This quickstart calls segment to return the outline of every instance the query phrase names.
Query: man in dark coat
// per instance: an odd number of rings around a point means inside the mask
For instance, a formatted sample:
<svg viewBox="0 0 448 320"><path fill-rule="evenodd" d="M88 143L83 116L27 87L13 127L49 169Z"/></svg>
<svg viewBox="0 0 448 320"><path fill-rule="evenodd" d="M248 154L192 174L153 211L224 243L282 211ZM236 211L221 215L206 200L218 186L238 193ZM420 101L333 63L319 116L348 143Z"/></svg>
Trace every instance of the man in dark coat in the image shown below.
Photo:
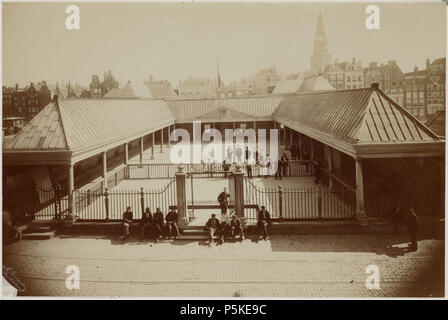
<svg viewBox="0 0 448 320"><path fill-rule="evenodd" d="M257 224L260 234L260 239L264 238L264 240L269 240L268 233L268 228L271 224L270 213L266 210L265 206L261 206L261 209L258 214L258 219Z"/></svg>
<svg viewBox="0 0 448 320"><path fill-rule="evenodd" d="M287 154L283 154L281 158L282 164L282 175L285 176L286 176L288 166L289 158L285 155Z"/></svg>
<svg viewBox="0 0 448 320"><path fill-rule="evenodd" d="M245 152L245 161L248 161L251 156L251 153L249 149L247 148L249 147L246 147Z"/></svg>
<svg viewBox="0 0 448 320"><path fill-rule="evenodd" d="M218 219L216 218L216 214L212 214L210 219L207 222L205 227L207 230L209 234L209 242L210 244L214 243L214 238L215 234L220 228L220 223Z"/></svg>
<svg viewBox="0 0 448 320"><path fill-rule="evenodd" d="M176 233L174 236L175 241L176 240L180 233L179 234L179 229L177 224L178 220L178 215L176 211L172 209L170 209L170 210L166 216L166 220L168 228L168 237L166 238L170 239L171 237L172 230L174 229Z"/></svg>
<svg viewBox="0 0 448 320"><path fill-rule="evenodd" d="M219 203L221 210L221 215L223 215L227 214L228 204L228 198L231 196L227 192L225 187L223 191L219 194L217 199Z"/></svg>
<svg viewBox="0 0 448 320"><path fill-rule="evenodd" d="M246 164L247 175L249 179L252 179L253 178L252 173L252 162L250 161L249 160Z"/></svg>
<svg viewBox="0 0 448 320"><path fill-rule="evenodd" d="M129 236L130 232L130 227L133 221L133 213L130 206L128 206L123 214L123 234L121 238L123 240L124 240Z"/></svg>
<svg viewBox="0 0 448 320"><path fill-rule="evenodd" d="M406 218L406 224L408 228L411 238L411 243L408 250L417 251L417 236L419 228L420 223L418 218L413 208L411 207L410 207L407 213Z"/></svg>
<svg viewBox="0 0 448 320"><path fill-rule="evenodd" d="M239 218L234 214L233 214L230 221L230 225L231 235L234 240L236 235L240 235L240 241L242 241L245 239L242 224Z"/></svg>
<svg viewBox="0 0 448 320"><path fill-rule="evenodd" d="M164 223L164 218L163 214L160 209L161 208L157 208L153 218L154 224L155 241L158 242L158 241L162 236L163 227Z"/></svg>
<svg viewBox="0 0 448 320"><path fill-rule="evenodd" d="M153 223L153 219L152 214L150 210L151 209L147 207L142 217L140 222L141 234L141 239L145 236L151 236Z"/></svg>
<svg viewBox="0 0 448 320"><path fill-rule="evenodd" d="M280 179L281 181L282 177L282 172L283 162L281 158L279 159L278 159L277 163L277 167L275 175L275 179Z"/></svg>

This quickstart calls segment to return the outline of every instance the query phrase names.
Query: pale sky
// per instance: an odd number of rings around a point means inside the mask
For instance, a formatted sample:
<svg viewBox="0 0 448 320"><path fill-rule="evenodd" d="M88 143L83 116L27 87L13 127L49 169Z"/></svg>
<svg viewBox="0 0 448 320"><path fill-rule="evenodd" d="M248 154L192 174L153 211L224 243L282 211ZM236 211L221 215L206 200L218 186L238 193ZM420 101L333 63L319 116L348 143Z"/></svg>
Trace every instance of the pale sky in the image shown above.
<svg viewBox="0 0 448 320"><path fill-rule="evenodd" d="M221 78L227 83L256 73L263 68L276 65L280 72L290 73L308 69L312 50L318 12L322 9L330 54L341 62L357 56L365 67L370 60L385 64L389 60L396 60L403 72L410 72L415 65L424 69L426 58L435 59L446 55L445 4L439 3L413 3L377 4L380 9L380 30L371 31L365 28L365 9L368 3L360 4L347 3L331 4L296 3L262 4L215 4L211 3L191 4L128 3L124 4L99 3L95 4L80 3L80 30L66 30L65 25L65 8L70 3L3 3L3 84L10 85L17 83L21 85L46 80L52 83L63 80L88 85L92 74L99 74L102 80L102 73L110 69L121 85L128 80L142 81L152 74L159 80L168 79L176 88L178 81L190 76L216 78L216 60L220 60Z"/></svg>

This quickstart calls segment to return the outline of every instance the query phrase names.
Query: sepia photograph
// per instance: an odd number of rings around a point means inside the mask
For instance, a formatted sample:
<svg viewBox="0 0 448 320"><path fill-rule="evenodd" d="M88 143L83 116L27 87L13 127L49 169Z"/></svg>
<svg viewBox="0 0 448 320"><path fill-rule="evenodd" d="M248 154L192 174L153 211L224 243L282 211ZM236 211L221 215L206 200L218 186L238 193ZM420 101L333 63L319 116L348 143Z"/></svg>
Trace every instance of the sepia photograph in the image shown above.
<svg viewBox="0 0 448 320"><path fill-rule="evenodd" d="M2 250L2 299L48 298L187 299L191 302L173 310L173 315L210 317L241 315L273 316L264 303L237 304L242 299L348 299L445 298L445 140L447 3L440 1L401 2L267 1L76 2L2 1ZM199 299L233 299L233 305L205 307Z"/></svg>

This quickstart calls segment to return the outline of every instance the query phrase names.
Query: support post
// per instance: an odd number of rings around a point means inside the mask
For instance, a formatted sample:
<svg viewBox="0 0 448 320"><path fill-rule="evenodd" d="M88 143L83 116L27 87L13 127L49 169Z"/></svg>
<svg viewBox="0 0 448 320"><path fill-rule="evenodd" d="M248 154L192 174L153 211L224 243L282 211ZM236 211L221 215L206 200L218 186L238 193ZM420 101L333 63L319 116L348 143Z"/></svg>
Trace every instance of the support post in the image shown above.
<svg viewBox="0 0 448 320"><path fill-rule="evenodd" d="M278 186L279 192L278 190L279 198L279 221L282 221L283 219L283 195L282 186L280 185ZM281 170L280 168L277 170Z"/></svg>
<svg viewBox="0 0 448 320"><path fill-rule="evenodd" d="M109 195L108 190L106 187L104 193L105 200L105 204L106 216L105 218L106 222L109 221Z"/></svg>
<svg viewBox="0 0 448 320"><path fill-rule="evenodd" d="M140 194L140 202L141 206L142 218L144 217L145 212L144 195L143 187L141 187Z"/></svg>
<svg viewBox="0 0 448 320"><path fill-rule="evenodd" d="M168 136L167 140L168 138L167 145L169 149L170 146L170 139L171 131L170 126L167 127L168 132Z"/></svg>
<svg viewBox="0 0 448 320"><path fill-rule="evenodd" d="M163 128L160 130L161 134L160 148L160 152L163 153L163 147L164 141L163 132Z"/></svg>
<svg viewBox="0 0 448 320"><path fill-rule="evenodd" d="M178 165L178 172L176 172L176 180L177 202L177 208L179 227L184 227L188 224L187 209L186 186L186 174L182 165Z"/></svg>
<svg viewBox="0 0 448 320"><path fill-rule="evenodd" d="M310 138L310 160L314 160L315 156L314 141L314 139ZM299 136L300 138L300 133Z"/></svg>
<svg viewBox="0 0 448 320"><path fill-rule="evenodd" d="M244 171L243 173L241 165L237 164L234 173L233 171L234 179L234 189L235 209L235 213L239 218L243 218L244 216L244 196L243 177Z"/></svg>
<svg viewBox="0 0 448 320"><path fill-rule="evenodd" d="M331 191L333 188L333 151L331 147L328 147L328 159L329 177L329 187Z"/></svg>
<svg viewBox="0 0 448 320"><path fill-rule="evenodd" d="M155 142L155 132L153 132L152 134L152 138L151 153L151 160L155 159L154 158L154 154Z"/></svg>
<svg viewBox="0 0 448 320"><path fill-rule="evenodd" d="M74 164L70 164L68 167L68 190L67 188L68 194L68 211L69 213L73 213L73 203L74 181Z"/></svg>
<svg viewBox="0 0 448 320"><path fill-rule="evenodd" d="M289 143L291 147L293 144L294 130L290 128L289 132L290 131L289 139L290 141Z"/></svg>
<svg viewBox="0 0 448 320"><path fill-rule="evenodd" d="M286 133L287 127L285 126L283 126L283 144L286 149Z"/></svg>
<svg viewBox="0 0 448 320"><path fill-rule="evenodd" d="M144 163L143 162L144 145L144 138L143 135L140 139L140 164Z"/></svg>
<svg viewBox="0 0 448 320"><path fill-rule="evenodd" d="M124 164L127 165L129 160L128 145L128 143L125 143L124 146Z"/></svg>
<svg viewBox="0 0 448 320"><path fill-rule="evenodd" d="M102 153L102 177L103 179L102 188L103 193L104 191L107 187L107 152L105 151L103 152Z"/></svg>
<svg viewBox="0 0 448 320"><path fill-rule="evenodd" d="M318 189L318 220L321 221L322 219L322 188L321 184L319 184Z"/></svg>
<svg viewBox="0 0 448 320"><path fill-rule="evenodd" d="M355 163L356 183L356 218L358 221L361 220L366 219L366 217L364 205L364 197L363 178L362 163L362 159L355 159Z"/></svg>
<svg viewBox="0 0 448 320"><path fill-rule="evenodd" d="M302 134L300 133L298 133L299 147L299 160L303 160L303 147Z"/></svg>

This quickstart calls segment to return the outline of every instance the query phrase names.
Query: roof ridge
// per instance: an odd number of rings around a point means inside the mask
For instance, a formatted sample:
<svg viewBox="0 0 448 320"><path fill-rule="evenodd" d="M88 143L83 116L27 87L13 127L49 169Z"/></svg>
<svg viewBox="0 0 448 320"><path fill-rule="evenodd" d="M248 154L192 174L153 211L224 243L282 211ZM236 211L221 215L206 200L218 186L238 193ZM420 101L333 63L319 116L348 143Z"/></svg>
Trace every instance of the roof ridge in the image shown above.
<svg viewBox="0 0 448 320"><path fill-rule="evenodd" d="M64 120L63 120L61 108L59 104L58 100L54 101L51 103L55 104L60 120L61 127L63 136L67 147L67 150L71 151L72 149L71 145L69 143L66 132L64 124Z"/></svg>

